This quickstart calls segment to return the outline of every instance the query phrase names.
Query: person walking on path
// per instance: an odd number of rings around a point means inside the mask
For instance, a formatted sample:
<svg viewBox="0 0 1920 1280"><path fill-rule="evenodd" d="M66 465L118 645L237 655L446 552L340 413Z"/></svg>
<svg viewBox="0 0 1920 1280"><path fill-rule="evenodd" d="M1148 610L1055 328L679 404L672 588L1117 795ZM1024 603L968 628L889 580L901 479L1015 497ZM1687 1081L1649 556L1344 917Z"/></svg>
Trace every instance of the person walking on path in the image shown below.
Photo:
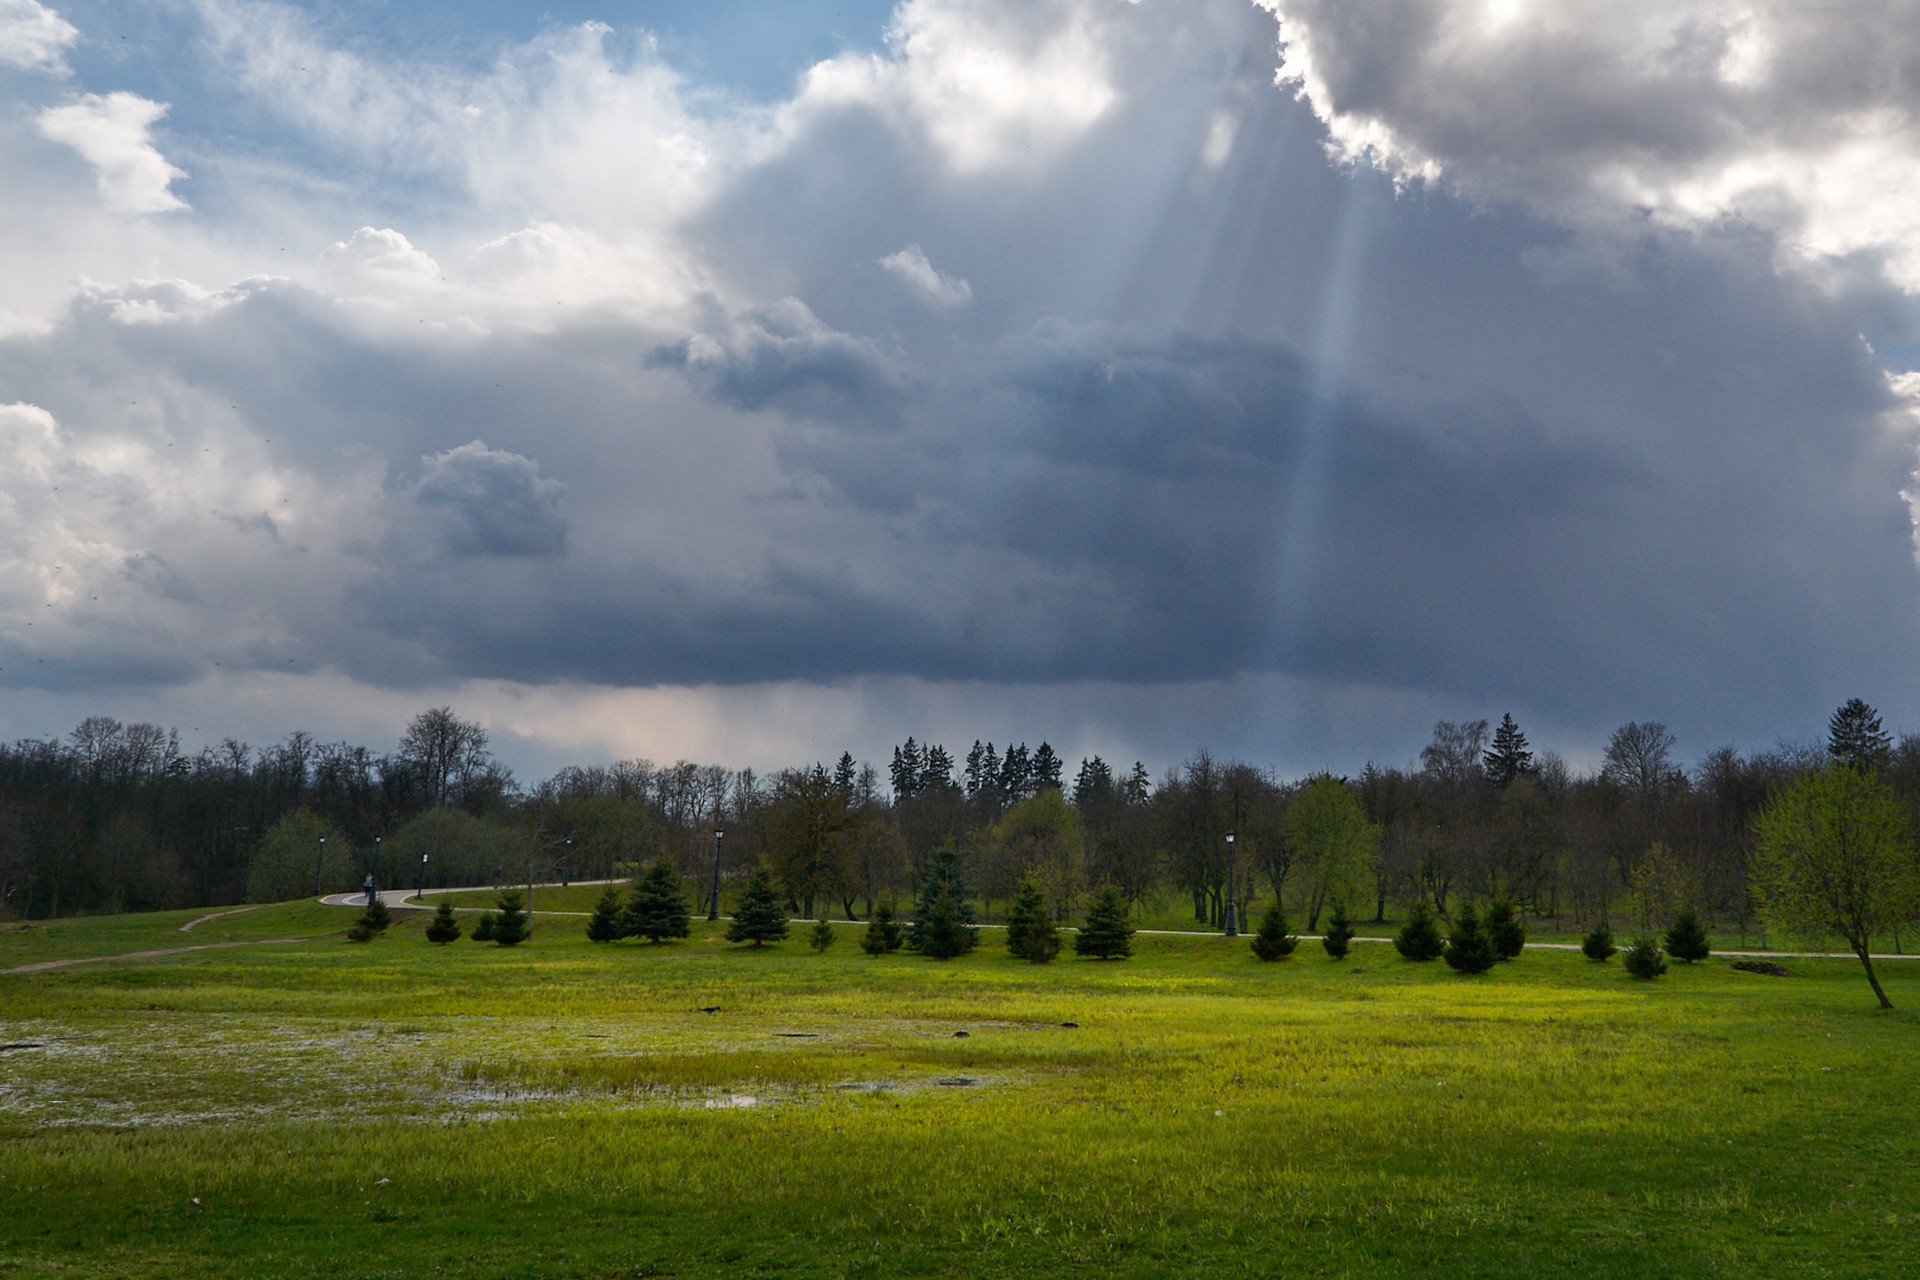
<svg viewBox="0 0 1920 1280"><path fill-rule="evenodd" d="M363 878L363 887L366 893L367 905L371 908L376 898L376 889L374 877L370 873Z"/></svg>

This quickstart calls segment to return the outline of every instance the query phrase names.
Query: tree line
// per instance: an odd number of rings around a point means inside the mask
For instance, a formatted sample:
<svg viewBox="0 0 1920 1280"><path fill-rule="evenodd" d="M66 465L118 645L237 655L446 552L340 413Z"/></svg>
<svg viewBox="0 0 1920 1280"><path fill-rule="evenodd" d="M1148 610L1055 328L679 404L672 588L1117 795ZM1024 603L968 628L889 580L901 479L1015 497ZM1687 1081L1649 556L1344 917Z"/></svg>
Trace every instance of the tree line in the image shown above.
<svg viewBox="0 0 1920 1280"><path fill-rule="evenodd" d="M296 733L265 749L228 739L189 756L174 731L96 716L63 738L0 745L0 911L24 918L285 899L360 885L433 886L626 877L661 858L706 894L716 860L730 897L755 868L765 868L795 915L865 917L919 897L943 851L964 863L971 892L988 919L1011 908L1031 875L1059 920L1075 919L1105 889L1133 907L1178 901L1196 922L1218 925L1279 903L1314 929L1335 905L1357 920L1387 921L1422 903L1446 920L1461 902L1507 901L1524 915L1584 928L1624 913L1632 927L1664 927L1682 907L1741 934L1761 929L1765 877L1756 873L1763 814L1799 780L1843 762L1884 790L1906 830L1920 805L1920 734L1895 739L1857 698L1833 714L1826 741L1746 753L1722 746L1683 766L1674 735L1658 722L1629 721L1610 734L1597 769L1577 772L1553 753L1535 753L1514 718L1438 723L1415 763L1288 779L1262 766L1200 752L1153 777L1141 762L1120 769L1093 755L1071 773L1050 744L976 741L960 753L909 737L882 771L850 754L769 774L687 762L574 767L524 786L493 756L485 729L442 706L414 716L391 753Z"/></svg>

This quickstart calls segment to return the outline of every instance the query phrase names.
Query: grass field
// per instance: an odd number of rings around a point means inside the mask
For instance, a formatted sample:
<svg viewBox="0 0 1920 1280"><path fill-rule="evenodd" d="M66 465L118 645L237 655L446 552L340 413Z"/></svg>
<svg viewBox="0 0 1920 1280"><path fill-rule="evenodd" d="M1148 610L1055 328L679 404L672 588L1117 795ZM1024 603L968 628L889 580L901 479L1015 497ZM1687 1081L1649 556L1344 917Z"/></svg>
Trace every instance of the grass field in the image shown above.
<svg viewBox="0 0 1920 1280"><path fill-rule="evenodd" d="M1920 964L1884 966L1896 1014L1878 1014L1855 963L1798 960L1788 980L1741 974L1709 961L1645 986L1572 954L1536 951L1475 980L1368 945L1340 965L1307 948L1277 966L1213 937L1145 937L1133 961L1025 966L993 948L953 963L860 954L851 929L822 957L797 940L759 952L727 948L702 923L682 946L590 945L575 918L548 917L520 949L424 943L417 914L364 947L330 938L0 976L0 1043L36 1045L0 1051L0 1275L185 1277L1102 1276L1912 1276L1920 1273ZM0 963L331 930L350 914L293 903L177 930L197 913L75 921L0 934Z"/></svg>

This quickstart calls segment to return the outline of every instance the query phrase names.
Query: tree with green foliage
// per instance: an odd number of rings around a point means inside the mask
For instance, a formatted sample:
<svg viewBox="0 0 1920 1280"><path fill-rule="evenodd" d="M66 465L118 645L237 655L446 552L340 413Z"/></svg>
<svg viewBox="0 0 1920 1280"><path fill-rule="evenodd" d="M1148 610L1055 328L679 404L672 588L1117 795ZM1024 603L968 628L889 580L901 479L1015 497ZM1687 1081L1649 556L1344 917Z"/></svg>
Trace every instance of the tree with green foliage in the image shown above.
<svg viewBox="0 0 1920 1280"><path fill-rule="evenodd" d="M1706 932L1694 910L1689 907L1681 910L1666 933L1664 950L1672 958L1688 963L1706 959L1711 952Z"/></svg>
<svg viewBox="0 0 1920 1280"><path fill-rule="evenodd" d="M1665 973L1668 967L1657 939L1647 935L1639 935L1622 955L1623 965L1629 974L1638 980L1651 981Z"/></svg>
<svg viewBox="0 0 1920 1280"><path fill-rule="evenodd" d="M891 908L882 902L873 908L861 941L861 949L870 956L877 957L899 949L905 941L905 935L895 918Z"/></svg>
<svg viewBox="0 0 1920 1280"><path fill-rule="evenodd" d="M817 920L807 934L809 946L817 953L822 953L834 943L836 935L831 923L823 917Z"/></svg>
<svg viewBox="0 0 1920 1280"><path fill-rule="evenodd" d="M514 946L527 940L531 933L531 923L529 915L524 908L524 900L520 892L515 890L506 890L499 893L493 929L493 940L500 946Z"/></svg>
<svg viewBox="0 0 1920 1280"><path fill-rule="evenodd" d="M1077 955L1105 960L1129 958L1134 930L1128 918L1126 905L1115 888L1109 887L1096 898L1074 940L1074 950Z"/></svg>
<svg viewBox="0 0 1920 1280"><path fill-rule="evenodd" d="M1265 915L1250 944L1254 954L1262 961L1276 961L1284 959L1292 954L1298 943L1298 938L1292 934L1281 905L1277 900Z"/></svg>
<svg viewBox="0 0 1920 1280"><path fill-rule="evenodd" d="M1589 959L1597 963L1604 963L1617 952L1612 933L1605 923L1597 925L1584 936L1581 946L1582 953Z"/></svg>
<svg viewBox="0 0 1920 1280"><path fill-rule="evenodd" d="M1489 906L1483 925L1489 942L1497 959L1507 961L1515 959L1524 949L1526 934L1524 923L1519 919L1512 905L1504 900L1496 900Z"/></svg>
<svg viewBox="0 0 1920 1280"><path fill-rule="evenodd" d="M452 904L449 900L442 899L433 918L429 923L425 932L426 938L432 943L444 945L459 938L463 931L455 916Z"/></svg>
<svg viewBox="0 0 1920 1280"><path fill-rule="evenodd" d="M346 886L354 880L351 842L330 822L308 809L295 809L268 827L247 864L245 895L248 903L279 902Z"/></svg>
<svg viewBox="0 0 1920 1280"><path fill-rule="evenodd" d="M915 918L908 932L907 947L938 959L949 959L969 953L977 946L978 932L966 882L961 869L959 855L950 848L936 853L928 870L928 877L916 907Z"/></svg>
<svg viewBox="0 0 1920 1280"><path fill-rule="evenodd" d="M496 918L493 912L489 911L482 914L469 935L469 939L477 943L490 943L496 941Z"/></svg>
<svg viewBox="0 0 1920 1280"><path fill-rule="evenodd" d="M1519 778L1533 771L1533 758L1525 735L1521 732L1510 713L1506 713L1494 733L1491 746L1483 753L1483 767L1488 778L1497 789L1504 789Z"/></svg>
<svg viewBox="0 0 1920 1280"><path fill-rule="evenodd" d="M1344 908L1336 906L1322 938L1323 949L1334 960L1344 959L1348 955L1355 932Z"/></svg>
<svg viewBox="0 0 1920 1280"><path fill-rule="evenodd" d="M1313 777L1288 801L1283 820L1285 840L1299 868L1310 877L1307 930L1317 929L1320 912L1328 904L1343 904L1362 900L1373 884L1373 869L1381 829L1369 819L1355 792L1344 779L1324 774Z"/></svg>
<svg viewBox="0 0 1920 1280"><path fill-rule="evenodd" d="M755 950L767 943L783 941L788 935L788 920L779 892L769 871L763 867L755 870L736 905L725 937L729 943L749 942Z"/></svg>
<svg viewBox="0 0 1920 1280"><path fill-rule="evenodd" d="M391 925L391 913L383 899L375 895L362 914L348 931L349 940L360 942L368 941L386 930Z"/></svg>
<svg viewBox="0 0 1920 1280"><path fill-rule="evenodd" d="M1884 766L1891 757L1892 739L1883 729L1880 716L1875 709L1858 697L1849 700L1837 709L1829 721L1828 753L1835 762L1868 773Z"/></svg>
<svg viewBox="0 0 1920 1280"><path fill-rule="evenodd" d="M623 908L618 891L609 885L599 897L586 927L586 936L594 942L612 942L626 935Z"/></svg>
<svg viewBox="0 0 1920 1280"><path fill-rule="evenodd" d="M1751 885L1765 918L1785 934L1840 935L1859 958L1881 1008L1892 1008L1872 962L1872 938L1920 914L1920 876L1901 803L1877 773L1837 765L1801 774L1783 787L1756 819Z"/></svg>
<svg viewBox="0 0 1920 1280"><path fill-rule="evenodd" d="M1477 913L1470 903L1462 906L1456 915L1443 952L1443 957L1447 965L1458 973L1480 974L1492 969L1498 958L1489 938L1482 928Z"/></svg>
<svg viewBox="0 0 1920 1280"><path fill-rule="evenodd" d="M636 882L631 899L622 918L621 926L626 936L640 937L655 943L671 938L684 938L690 935L690 901L680 878L666 858L655 861L645 874Z"/></svg>
<svg viewBox="0 0 1920 1280"><path fill-rule="evenodd" d="M1023 879L1019 893L1006 916L1006 946L1012 955L1036 964L1048 963L1056 956L1060 948L1059 934L1044 895L1033 873L1029 872Z"/></svg>
<svg viewBox="0 0 1920 1280"><path fill-rule="evenodd" d="M1438 959L1444 951L1445 943L1437 927L1432 910L1425 900L1416 899L1403 926L1394 939L1395 949L1406 959L1422 962Z"/></svg>

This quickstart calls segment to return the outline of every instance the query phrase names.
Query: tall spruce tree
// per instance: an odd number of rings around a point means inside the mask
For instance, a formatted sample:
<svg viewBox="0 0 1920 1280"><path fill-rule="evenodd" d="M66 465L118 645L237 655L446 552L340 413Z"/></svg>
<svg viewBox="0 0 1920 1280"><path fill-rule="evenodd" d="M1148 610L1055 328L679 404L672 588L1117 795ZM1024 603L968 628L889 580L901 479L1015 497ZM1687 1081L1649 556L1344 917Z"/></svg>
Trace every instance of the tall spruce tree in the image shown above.
<svg viewBox="0 0 1920 1280"><path fill-rule="evenodd" d="M1006 917L1006 943L1008 951L1016 957L1038 964L1047 963L1056 956L1060 948L1058 931L1034 874L1028 872Z"/></svg>
<svg viewBox="0 0 1920 1280"><path fill-rule="evenodd" d="M985 750L980 740L976 739L966 758L963 775L964 791L969 798L977 797L990 784L991 772L985 765Z"/></svg>
<svg viewBox="0 0 1920 1280"><path fill-rule="evenodd" d="M1128 958L1131 954L1131 940L1134 930L1128 918L1126 905L1117 888L1109 886L1093 902L1074 941L1074 950L1077 955L1104 960Z"/></svg>
<svg viewBox="0 0 1920 1280"><path fill-rule="evenodd" d="M1878 711L1858 697L1849 700L1834 712L1829 721L1828 753L1835 761L1864 772L1882 767L1890 759L1892 741L1890 735L1885 732Z"/></svg>
<svg viewBox="0 0 1920 1280"><path fill-rule="evenodd" d="M1292 934L1280 903L1276 901L1266 913L1250 945L1255 956L1264 961L1277 961L1291 956L1298 943L1298 938Z"/></svg>
<svg viewBox="0 0 1920 1280"><path fill-rule="evenodd" d="M961 869L959 855L950 848L935 853L908 935L907 946L935 958L948 959L971 952L977 944L978 934L968 888Z"/></svg>
<svg viewBox="0 0 1920 1280"><path fill-rule="evenodd" d="M514 946L527 940L532 932L529 914L524 909L524 899L518 891L506 890L499 893L491 940L501 946Z"/></svg>
<svg viewBox="0 0 1920 1280"><path fill-rule="evenodd" d="M1062 784L1062 774L1064 763L1056 754L1050 744L1043 740L1032 757L1030 775L1032 788L1036 790L1047 788L1060 789Z"/></svg>
<svg viewBox="0 0 1920 1280"><path fill-rule="evenodd" d="M760 868L755 870L735 907L731 921L725 935L729 943L747 942L757 949L766 943L783 941L788 935L788 919L777 887L767 869Z"/></svg>
<svg viewBox="0 0 1920 1280"><path fill-rule="evenodd" d="M1015 747L1010 745L1003 756L1000 767L999 789L1009 801L1017 801L1025 797L1029 791L1032 778L1032 767L1028 748L1024 742Z"/></svg>
<svg viewBox="0 0 1920 1280"><path fill-rule="evenodd" d="M920 792L942 791L952 789L955 785L952 773L954 765L952 756L943 746L933 745L926 749L920 780Z"/></svg>
<svg viewBox="0 0 1920 1280"><path fill-rule="evenodd" d="M622 905L618 891L609 885L599 897L586 928L587 937L594 942L610 942L625 936Z"/></svg>
<svg viewBox="0 0 1920 1280"><path fill-rule="evenodd" d="M690 935L690 902L680 879L666 859L661 857L637 882L621 923L626 936L641 937L655 943L670 938L684 938Z"/></svg>
<svg viewBox="0 0 1920 1280"><path fill-rule="evenodd" d="M1462 906L1457 913L1443 953L1446 964L1457 972L1479 974L1491 969L1497 960L1492 944L1481 927L1477 913L1470 903Z"/></svg>
<svg viewBox="0 0 1920 1280"><path fill-rule="evenodd" d="M1415 901L1403 926L1395 938L1394 945L1401 955L1410 960L1423 962L1437 959L1442 955L1445 945L1436 925L1432 910L1422 897Z"/></svg>
<svg viewBox="0 0 1920 1280"><path fill-rule="evenodd" d="M843 803L850 803L856 787L858 772L857 763L849 752L844 751L835 766L833 784Z"/></svg>
<svg viewBox="0 0 1920 1280"><path fill-rule="evenodd" d="M1490 745L1483 755L1483 766L1489 780L1498 788L1503 789L1520 777L1533 771L1533 757L1526 738L1509 713L1504 715Z"/></svg>

